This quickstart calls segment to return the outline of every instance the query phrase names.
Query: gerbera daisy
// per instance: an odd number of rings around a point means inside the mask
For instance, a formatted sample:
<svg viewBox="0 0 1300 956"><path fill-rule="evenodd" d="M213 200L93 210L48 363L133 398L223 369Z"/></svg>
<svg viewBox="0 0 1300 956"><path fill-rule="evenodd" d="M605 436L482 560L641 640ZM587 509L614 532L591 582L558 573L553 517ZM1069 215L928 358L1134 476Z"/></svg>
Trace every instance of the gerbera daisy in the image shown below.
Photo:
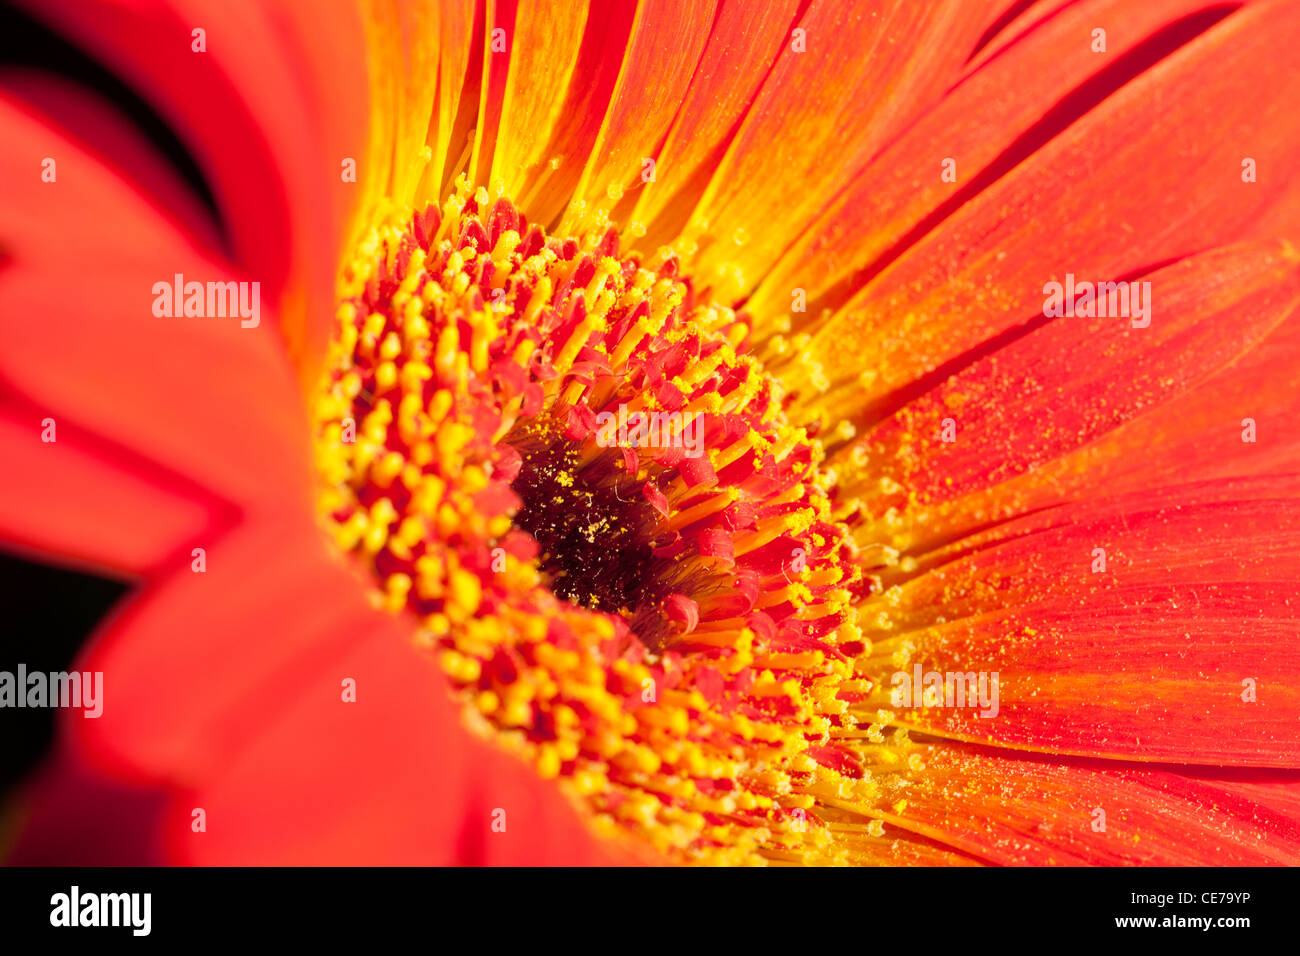
<svg viewBox="0 0 1300 956"><path fill-rule="evenodd" d="M15 861L328 862L1289 863L1297 861L1296 436L1299 193L1287 179L1300 147L1297 9L1283 3L943 0L339 3L326 5L40 3L34 14L101 60L158 112L203 175L211 210L121 115L83 88L33 72L10 73L0 105L9 196L1 214L5 481L0 531L10 548L131 576L134 595L89 641L76 669L104 676L103 715L63 714L58 749L11 807Z"/></svg>

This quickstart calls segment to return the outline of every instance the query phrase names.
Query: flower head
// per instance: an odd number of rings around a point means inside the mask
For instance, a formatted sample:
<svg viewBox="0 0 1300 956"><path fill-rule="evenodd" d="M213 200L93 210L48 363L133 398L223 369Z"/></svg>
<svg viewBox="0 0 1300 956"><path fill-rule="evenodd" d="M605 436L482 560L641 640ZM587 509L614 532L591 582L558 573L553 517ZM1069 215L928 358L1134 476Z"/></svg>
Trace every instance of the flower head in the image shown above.
<svg viewBox="0 0 1300 956"><path fill-rule="evenodd" d="M1286 56L1300 22L1282 3L899 3L467 3L339 3L318 19L273 3L242 14L146 6L98 25L60 3L45 14L141 87L197 160L220 216L214 223L163 167L156 184L131 177L123 157L153 154L104 106L49 83L16 83L0 114L24 158L54 156L59 179L23 186L0 239L18 250L0 280L8 315L49 315L40 327L11 320L13 358L0 361L22 486L0 523L6 541L135 575L138 592L84 652L115 698L98 721L68 720L60 750L27 790L18 858L68 858L54 838L82 801L113 793L139 829L129 852L84 835L106 857L213 861L584 861L625 858L714 863L1154 863L1294 861L1295 641L1296 448L1283 425L1295 402L1298 193L1279 175L1300 149ZM255 281L268 320L208 314L214 294ZM73 243L97 276L50 300ZM39 448L29 424L57 420L60 438ZM222 821L223 841L204 842L197 811ZM138 307L159 279L176 308Z"/></svg>

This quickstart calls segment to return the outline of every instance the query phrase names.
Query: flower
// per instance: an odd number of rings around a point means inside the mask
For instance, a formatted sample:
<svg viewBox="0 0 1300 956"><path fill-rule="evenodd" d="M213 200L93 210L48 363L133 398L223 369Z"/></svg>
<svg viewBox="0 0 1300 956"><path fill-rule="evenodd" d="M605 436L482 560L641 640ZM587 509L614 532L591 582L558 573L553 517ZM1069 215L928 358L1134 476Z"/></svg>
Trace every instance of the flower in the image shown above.
<svg viewBox="0 0 1300 956"><path fill-rule="evenodd" d="M323 862L1281 863L1297 860L1295 545L1300 522L1288 421L1296 386L1297 192L1284 176L1300 145L1288 59L1300 21L1283 3L937 3L645 3L344 4L328 10L168 6L40 11L142 90L194 157L211 191L215 221L115 113L69 85L25 75L11 81L2 106L14 200L3 214L5 443L12 466L0 531L13 545L134 575L135 597L95 635L78 667L106 675L103 717L66 716L59 750L18 802L16 860Z"/></svg>

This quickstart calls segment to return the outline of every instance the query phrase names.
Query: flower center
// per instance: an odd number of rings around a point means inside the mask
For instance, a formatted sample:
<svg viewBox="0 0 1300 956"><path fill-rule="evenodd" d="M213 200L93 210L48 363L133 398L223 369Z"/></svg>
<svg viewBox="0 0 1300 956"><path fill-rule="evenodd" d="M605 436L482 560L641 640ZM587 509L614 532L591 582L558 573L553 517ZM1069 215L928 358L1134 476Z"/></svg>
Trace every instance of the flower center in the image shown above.
<svg viewBox="0 0 1300 956"><path fill-rule="evenodd" d="M661 515L640 494L634 475L626 472L623 459L600 451L585 459L583 444L566 437L560 421L541 419L519 423L505 439L521 456L521 468L511 488L522 501L514 516L514 526L530 535L539 547L538 563L555 595L577 605L619 615L630 621L632 633L649 648L656 649L666 620L658 610L664 597L663 586L669 579L663 564L671 559L656 554L655 540Z"/></svg>
<svg viewBox="0 0 1300 956"><path fill-rule="evenodd" d="M462 185L439 209L388 210L359 245L340 282L339 330L318 407L317 447L325 522L338 546L360 559L376 578L376 602L418 620L417 640L435 654L464 701L502 740L585 803L598 826L647 840L663 852L694 860L835 859L845 845L829 838L841 803L870 800L875 792L855 740L880 728L858 729L872 683L857 676L853 662L871 651L854 621L854 606L869 588L836 510L818 442L785 420L782 388L748 351L749 321L721 304L698 300L668 250L648 260L621 255L615 229L557 238L528 222L507 199Z"/></svg>

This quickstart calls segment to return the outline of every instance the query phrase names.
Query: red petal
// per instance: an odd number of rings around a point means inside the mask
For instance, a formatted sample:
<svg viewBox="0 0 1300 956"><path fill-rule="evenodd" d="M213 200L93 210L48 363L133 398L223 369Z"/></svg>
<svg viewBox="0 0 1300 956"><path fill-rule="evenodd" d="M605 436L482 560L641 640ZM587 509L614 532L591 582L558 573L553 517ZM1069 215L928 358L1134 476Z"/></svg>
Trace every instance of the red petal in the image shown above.
<svg viewBox="0 0 1300 956"><path fill-rule="evenodd" d="M257 739L214 778L175 801L165 821L175 859L201 864L459 864L558 865L605 864L611 861L558 791L520 760L470 736L460 725L442 678L431 662L410 648L402 628L378 619L371 631L352 631L348 655L332 661L332 672L298 687L294 702L263 725ZM208 833L192 833L189 826L194 806L208 811ZM357 702L340 701L342 676L356 679Z"/></svg>
<svg viewBox="0 0 1300 956"><path fill-rule="evenodd" d="M658 511L666 517L668 514L668 502L666 497L660 489L652 483L648 482L643 485L642 490L643 497Z"/></svg>
<svg viewBox="0 0 1300 956"><path fill-rule="evenodd" d="M57 127L60 135L77 144L79 149L111 167L114 175L130 182L158 218L172 221L176 229L210 254L218 254L223 242L218 222L151 142L92 92L58 76L36 71L5 71L2 81L6 94L26 112L39 111L41 124Z"/></svg>

